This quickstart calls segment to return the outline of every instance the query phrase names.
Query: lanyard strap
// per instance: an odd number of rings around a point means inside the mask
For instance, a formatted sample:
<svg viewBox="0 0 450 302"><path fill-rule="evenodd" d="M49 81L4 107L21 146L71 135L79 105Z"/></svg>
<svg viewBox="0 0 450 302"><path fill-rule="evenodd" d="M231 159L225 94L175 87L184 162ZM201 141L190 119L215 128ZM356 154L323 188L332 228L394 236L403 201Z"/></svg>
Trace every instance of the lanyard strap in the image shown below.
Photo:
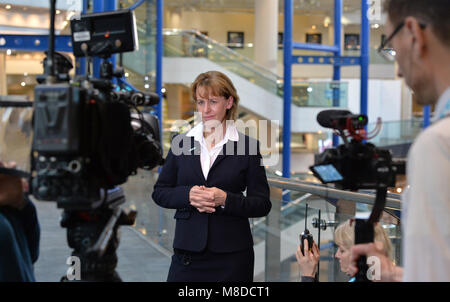
<svg viewBox="0 0 450 302"><path fill-rule="evenodd" d="M439 119L441 119L449 115L450 115L450 99L448 99L442 111L440 112L438 120Z"/></svg>

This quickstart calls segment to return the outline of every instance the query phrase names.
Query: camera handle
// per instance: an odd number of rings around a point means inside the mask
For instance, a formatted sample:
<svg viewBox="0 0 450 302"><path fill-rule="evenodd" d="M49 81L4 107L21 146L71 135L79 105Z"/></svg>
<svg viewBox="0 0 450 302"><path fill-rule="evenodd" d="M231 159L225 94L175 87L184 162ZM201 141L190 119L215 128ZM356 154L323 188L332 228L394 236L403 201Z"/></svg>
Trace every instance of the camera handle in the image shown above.
<svg viewBox="0 0 450 302"><path fill-rule="evenodd" d="M355 244L369 243L374 241L374 224L380 220L386 202L387 186L383 184L378 186L376 193L376 197L374 205L370 216L368 220L362 219L356 219L355 224ZM355 282L370 282L370 281L367 275L368 269L367 260L366 256L361 256L358 260L358 271L355 277Z"/></svg>

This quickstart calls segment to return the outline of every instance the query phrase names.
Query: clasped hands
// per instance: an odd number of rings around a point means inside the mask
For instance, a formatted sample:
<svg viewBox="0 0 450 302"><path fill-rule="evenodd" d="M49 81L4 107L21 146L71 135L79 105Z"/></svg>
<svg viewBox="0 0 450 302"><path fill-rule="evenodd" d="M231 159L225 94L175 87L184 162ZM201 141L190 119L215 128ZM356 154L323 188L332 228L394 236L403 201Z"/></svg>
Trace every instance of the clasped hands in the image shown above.
<svg viewBox="0 0 450 302"><path fill-rule="evenodd" d="M216 207L220 206L224 206L227 195L224 191L215 187L210 187L210 188L203 186L193 186L189 193L189 200L190 204L196 208L199 212L204 213L212 213L216 211Z"/></svg>

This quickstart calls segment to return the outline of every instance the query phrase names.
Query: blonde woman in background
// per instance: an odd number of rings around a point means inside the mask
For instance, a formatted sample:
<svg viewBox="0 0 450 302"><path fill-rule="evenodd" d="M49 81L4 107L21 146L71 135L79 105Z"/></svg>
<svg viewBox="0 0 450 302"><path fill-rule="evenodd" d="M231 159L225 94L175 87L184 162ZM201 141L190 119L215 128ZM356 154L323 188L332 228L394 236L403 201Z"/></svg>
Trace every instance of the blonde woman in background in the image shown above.
<svg viewBox="0 0 450 302"><path fill-rule="evenodd" d="M355 223L355 219L349 219L337 227L335 231L335 243L339 246L335 256L339 261L341 271L351 276L350 270L351 256L351 249L354 245ZM299 245L296 252L296 256L300 269L302 277L302 282L316 282L315 276L317 271L318 263L320 259L320 252L315 242L313 242L313 246L311 250L308 250L308 244L306 239L304 243L305 247L305 255L303 255ZM374 242L378 245L383 247L384 253L392 262L392 245L386 233L379 223L375 227ZM349 282L354 282L354 277L349 280Z"/></svg>

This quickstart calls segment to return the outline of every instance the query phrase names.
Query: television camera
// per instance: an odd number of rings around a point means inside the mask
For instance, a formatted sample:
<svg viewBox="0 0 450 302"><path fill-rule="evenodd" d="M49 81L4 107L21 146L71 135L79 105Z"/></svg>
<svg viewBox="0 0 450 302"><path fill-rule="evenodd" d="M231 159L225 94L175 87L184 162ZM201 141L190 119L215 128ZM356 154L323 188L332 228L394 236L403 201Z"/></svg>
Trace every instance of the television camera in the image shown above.
<svg viewBox="0 0 450 302"><path fill-rule="evenodd" d="M137 50L138 44L134 13L130 9L104 13L85 14L71 20L73 52L76 57L86 59L85 75L77 75L72 80L68 72L74 67L69 56L54 51L54 24L56 9L56 0L50 0L50 30L49 49L44 60L44 75L38 76L33 105L33 143L31 155L30 192L37 200L54 201L63 211L61 226L67 229L68 244L73 250L72 256L79 257L81 266L81 281L122 281L115 271L117 260L116 251L119 240L117 232L120 225L133 225L137 211L124 210L119 206L125 202L124 192L118 185L125 183L130 175L136 174L138 169L150 170L163 163L159 123L156 116L141 111L139 107L150 107L160 102L158 94L131 90L116 84L125 75L122 68L114 69L109 59L112 54ZM90 59L94 56L103 58L98 78L89 73ZM68 274L61 281L72 280Z"/></svg>

